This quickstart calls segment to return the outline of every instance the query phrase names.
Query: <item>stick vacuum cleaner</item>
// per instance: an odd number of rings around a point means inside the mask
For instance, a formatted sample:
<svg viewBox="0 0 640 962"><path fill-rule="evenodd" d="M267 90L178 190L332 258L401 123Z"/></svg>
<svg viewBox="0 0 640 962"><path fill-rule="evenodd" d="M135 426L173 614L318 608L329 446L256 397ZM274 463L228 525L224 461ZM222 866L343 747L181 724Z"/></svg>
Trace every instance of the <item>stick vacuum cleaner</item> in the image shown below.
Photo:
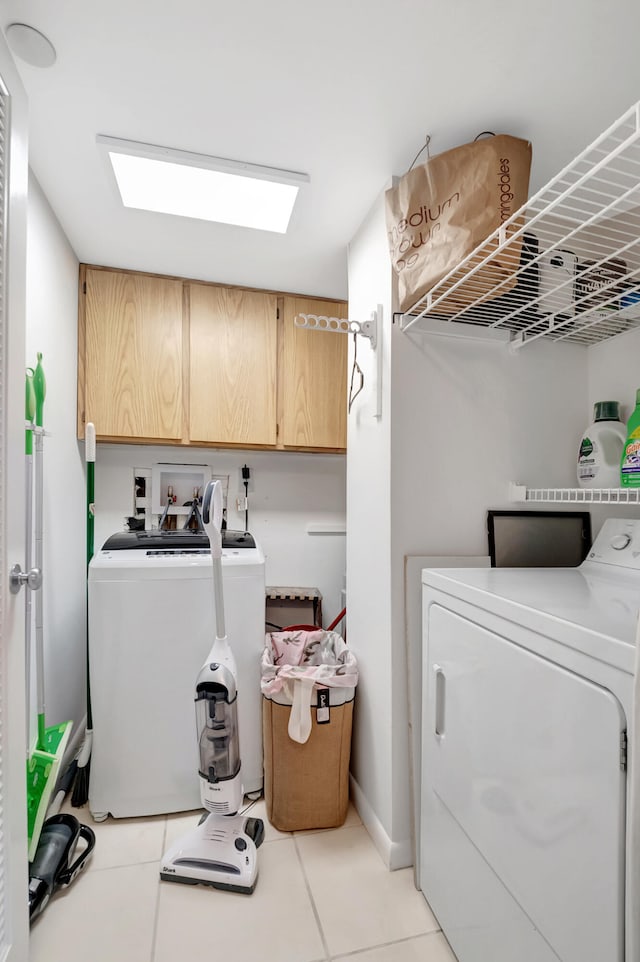
<svg viewBox="0 0 640 962"><path fill-rule="evenodd" d="M202 805L209 814L204 816L196 828L179 839L163 856L160 875L163 880L191 884L206 884L218 888L249 894L254 890L257 878L257 849L265 838L263 821L238 814L243 798L237 712L237 671L234 657L226 636L223 598L221 529L223 506L221 481L209 481L203 497L202 518L211 546L216 627L216 636L211 650L197 677L195 702L199 752L200 789Z"/></svg>

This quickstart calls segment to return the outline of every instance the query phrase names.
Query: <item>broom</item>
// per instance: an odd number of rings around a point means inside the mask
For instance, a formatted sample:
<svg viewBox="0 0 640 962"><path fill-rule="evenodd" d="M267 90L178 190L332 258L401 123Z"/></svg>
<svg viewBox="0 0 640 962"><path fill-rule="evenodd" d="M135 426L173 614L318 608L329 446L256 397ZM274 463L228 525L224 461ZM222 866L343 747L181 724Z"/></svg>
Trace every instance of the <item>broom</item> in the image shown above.
<svg viewBox="0 0 640 962"><path fill-rule="evenodd" d="M89 616L87 603L86 683L87 722L84 742L78 758L78 765L72 793L71 803L73 807L80 807L88 802L91 752L92 746L92 718L89 671ZM86 491L87 510L86 519L87 586L88 589L88 568L93 555L94 545L94 520L95 514L94 493L96 444L94 423L87 423L85 431Z"/></svg>

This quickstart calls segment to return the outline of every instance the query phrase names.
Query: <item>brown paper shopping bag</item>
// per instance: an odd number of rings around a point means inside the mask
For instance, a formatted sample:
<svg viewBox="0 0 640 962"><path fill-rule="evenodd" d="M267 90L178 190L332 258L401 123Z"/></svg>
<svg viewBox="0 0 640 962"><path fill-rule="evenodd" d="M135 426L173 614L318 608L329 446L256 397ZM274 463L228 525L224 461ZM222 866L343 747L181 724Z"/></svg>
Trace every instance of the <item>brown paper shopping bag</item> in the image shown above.
<svg viewBox="0 0 640 962"><path fill-rule="evenodd" d="M508 135L497 135L460 146L436 156L405 174L396 186L386 192L386 218L392 266L398 277L400 311L407 311L517 211L527 201L531 158L531 143ZM472 280L458 288L436 312L449 315L478 300L484 301L507 292L516 282L510 275L519 265L521 242L519 238L507 249L495 254L489 263L476 272ZM496 250L499 244L495 241L490 243L474 263ZM518 218L507 229L507 236L522 227L523 218ZM435 292L438 297L445 288Z"/></svg>

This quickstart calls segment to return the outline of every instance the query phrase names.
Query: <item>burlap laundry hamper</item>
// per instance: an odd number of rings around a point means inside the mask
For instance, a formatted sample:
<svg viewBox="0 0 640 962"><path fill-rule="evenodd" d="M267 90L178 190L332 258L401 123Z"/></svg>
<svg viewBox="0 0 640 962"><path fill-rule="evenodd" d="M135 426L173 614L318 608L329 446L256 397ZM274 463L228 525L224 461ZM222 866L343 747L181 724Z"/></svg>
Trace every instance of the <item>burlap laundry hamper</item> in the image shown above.
<svg viewBox="0 0 640 962"><path fill-rule="evenodd" d="M339 634L325 630L291 629L267 634L262 661L261 685L263 698L264 788L268 820L280 832L336 827L346 820L349 797L349 770L353 708L358 675L356 659Z"/></svg>

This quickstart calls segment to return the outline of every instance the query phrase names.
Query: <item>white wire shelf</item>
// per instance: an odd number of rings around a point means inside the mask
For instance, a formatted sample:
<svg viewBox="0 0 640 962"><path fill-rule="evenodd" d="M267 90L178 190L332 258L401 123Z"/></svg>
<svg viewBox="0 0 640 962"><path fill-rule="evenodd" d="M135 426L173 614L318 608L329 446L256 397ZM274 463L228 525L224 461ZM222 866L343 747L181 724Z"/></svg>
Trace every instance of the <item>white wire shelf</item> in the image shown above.
<svg viewBox="0 0 640 962"><path fill-rule="evenodd" d="M585 488L529 488L524 485L511 482L509 491L510 501L521 503L566 503L636 505L640 503L640 488L615 488L607 489Z"/></svg>
<svg viewBox="0 0 640 962"><path fill-rule="evenodd" d="M502 336L516 349L542 338L591 345L640 326L640 102L618 120L400 318L401 329L475 337Z"/></svg>

